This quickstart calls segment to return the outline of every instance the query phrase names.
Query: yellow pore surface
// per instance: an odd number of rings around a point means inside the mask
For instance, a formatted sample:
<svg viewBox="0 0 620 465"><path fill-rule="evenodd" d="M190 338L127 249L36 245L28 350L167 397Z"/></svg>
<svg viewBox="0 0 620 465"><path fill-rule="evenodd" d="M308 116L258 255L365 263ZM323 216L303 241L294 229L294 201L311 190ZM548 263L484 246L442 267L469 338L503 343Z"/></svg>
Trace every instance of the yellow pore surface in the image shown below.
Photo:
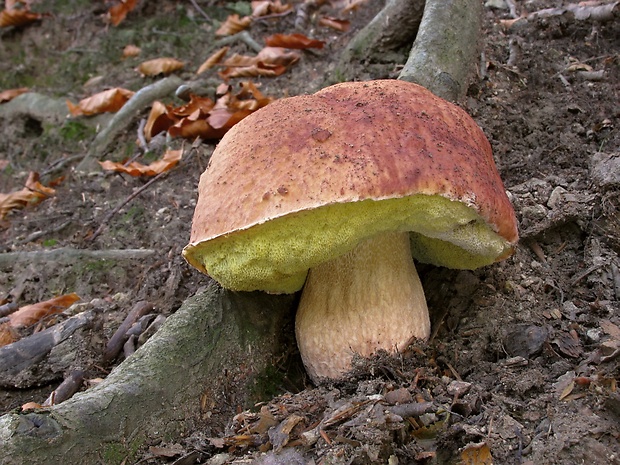
<svg viewBox="0 0 620 465"><path fill-rule="evenodd" d="M213 239L188 245L183 253L191 264L204 270L226 288L241 291L261 290L272 293L292 293L302 288L309 269L323 262L345 254L360 241L388 231L411 231L412 255L421 262L458 269L473 269L490 264L510 254L511 244L491 229L477 212L464 204L436 195L420 194L398 199L366 200L357 202L332 204L312 210L301 211Z"/></svg>

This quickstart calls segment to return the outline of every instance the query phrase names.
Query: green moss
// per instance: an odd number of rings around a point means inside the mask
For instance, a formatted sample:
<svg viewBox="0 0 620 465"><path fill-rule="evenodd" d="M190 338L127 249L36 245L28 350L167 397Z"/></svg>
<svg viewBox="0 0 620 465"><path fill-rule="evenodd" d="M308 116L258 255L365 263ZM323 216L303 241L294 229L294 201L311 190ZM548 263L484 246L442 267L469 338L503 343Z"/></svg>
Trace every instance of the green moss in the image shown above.
<svg viewBox="0 0 620 465"><path fill-rule="evenodd" d="M510 244L487 226L477 212L460 202L455 202L439 196L415 195L405 198L376 201L368 200L353 203L328 205L311 211L301 211L228 235L188 246L183 253L193 266L205 270L225 287L237 290L263 290L274 293L292 293L302 288L308 269L325 261L345 254L360 241L388 231L412 231L412 248L414 256L421 261L459 269L471 269L490 264L511 248Z"/></svg>
<svg viewBox="0 0 620 465"><path fill-rule="evenodd" d="M77 120L70 120L66 121L60 129L60 135L62 139L66 142L73 142L85 140L89 140L93 138L96 132L95 128L90 127Z"/></svg>
<svg viewBox="0 0 620 465"><path fill-rule="evenodd" d="M143 438L140 437L135 439L128 444L118 443L119 442L105 444L102 453L103 462L107 465L119 465L123 463L134 463L137 456L138 451L142 444Z"/></svg>

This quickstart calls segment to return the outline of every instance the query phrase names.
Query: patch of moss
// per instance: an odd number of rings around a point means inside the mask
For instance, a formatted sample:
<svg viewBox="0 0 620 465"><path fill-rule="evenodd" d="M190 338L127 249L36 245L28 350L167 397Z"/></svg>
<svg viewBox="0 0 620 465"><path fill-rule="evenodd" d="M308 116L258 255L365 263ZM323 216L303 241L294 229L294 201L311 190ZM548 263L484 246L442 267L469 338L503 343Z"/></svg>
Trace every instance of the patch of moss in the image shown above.
<svg viewBox="0 0 620 465"><path fill-rule="evenodd" d="M128 444L125 444L117 442L105 444L102 454L103 463L107 465L119 465L122 463L134 463L139 449L143 441L143 437L140 437L135 439Z"/></svg>
<svg viewBox="0 0 620 465"><path fill-rule="evenodd" d="M90 140L94 137L96 132L94 128L86 125L79 121L75 120L66 121L60 129L60 135L62 139L66 142L73 142L85 140Z"/></svg>

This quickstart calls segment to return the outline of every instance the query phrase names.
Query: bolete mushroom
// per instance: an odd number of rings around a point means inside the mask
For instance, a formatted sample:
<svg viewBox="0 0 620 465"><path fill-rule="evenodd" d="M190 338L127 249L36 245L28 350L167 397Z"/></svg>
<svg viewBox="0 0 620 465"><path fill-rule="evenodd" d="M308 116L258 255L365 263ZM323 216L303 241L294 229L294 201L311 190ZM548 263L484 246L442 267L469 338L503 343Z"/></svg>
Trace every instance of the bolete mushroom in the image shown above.
<svg viewBox="0 0 620 465"><path fill-rule="evenodd" d="M416 338L426 340L431 333L425 297L411 256L422 262L459 269L473 269L509 257L518 239L515 215L495 166L489 141L467 112L417 85L395 79L364 82L349 82L330 86L314 94L278 100L242 120L223 137L201 177L190 242L182 252L189 263L230 289L241 291L261 290L272 293L291 293L303 289L296 319L296 336L305 367L313 381L342 378L350 369L354 354L368 356L382 349L391 352L401 351Z"/></svg>

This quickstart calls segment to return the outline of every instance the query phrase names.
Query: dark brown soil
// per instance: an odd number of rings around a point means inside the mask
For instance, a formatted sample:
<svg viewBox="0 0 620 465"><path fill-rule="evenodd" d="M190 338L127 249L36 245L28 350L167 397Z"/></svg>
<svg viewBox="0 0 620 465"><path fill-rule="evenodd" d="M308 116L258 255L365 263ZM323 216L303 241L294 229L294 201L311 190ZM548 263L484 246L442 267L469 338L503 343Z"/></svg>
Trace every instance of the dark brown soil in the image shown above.
<svg viewBox="0 0 620 465"><path fill-rule="evenodd" d="M496 162L517 213L522 238L513 258L475 272L419 267L434 324L432 342L394 359L378 356L347 383L314 389L297 382L276 387L281 396L266 400L250 412L239 413L225 426L215 425L140 452L139 463L392 464L492 463L501 464L620 464L620 367L620 18L607 21L579 20L568 14L506 28L500 21L511 18L509 7L484 7L483 54L463 105L483 129L493 146ZM170 315L207 280L186 264L179 253L188 240L198 180L215 145L185 143L186 160L107 220L106 215L147 180L95 170L85 174L74 171L96 131L85 118L54 125L28 115L3 119L0 131L0 159L9 162L0 172L0 193L20 189L30 170L41 172L44 185L62 176L56 195L38 205L11 213L0 225L0 252L37 251L67 247L79 249L153 249L155 253L141 260L18 261L1 268L0 298L26 305L75 291L89 307L103 310L96 326L80 335L73 359L28 377L28 388L0 390L0 412L15 410L28 401L42 402L72 367L84 368L88 380L106 376L99 362L106 341L138 300L151 301L157 314ZM216 47L212 43L214 28L187 2L145 2L117 28L104 26L102 2L75 1L37 3L32 7L52 14L36 25L0 30L0 90L26 85L45 95L76 101L108 86L121 86L136 90L153 81L139 77L133 70L140 60L170 55L189 63L181 77L186 79ZM329 81L338 81L334 71L339 54L353 34L382 6L377 2L350 13L353 27L346 35L314 27L311 18L305 33L327 41L326 48L306 53L290 72L273 79L259 78L262 92L276 98L313 92ZM120 160L139 152L135 139L141 113L118 140L108 158ZM257 23L250 32L256 39L292 29L294 15ZM363 79L397 77L401 62L366 66ZM535 0L516 5L521 13L562 6L565 2ZM223 2L199 2L213 18L222 20L231 12ZM405 414L395 407L415 401L431 403L427 413ZM144 51L139 59L121 60L120 53L126 43L137 43ZM95 88L83 88L85 80L102 75ZM106 228L94 241L89 239L105 220ZM232 45L238 53L250 53L243 43ZM172 148L182 147L183 141L171 140Z"/></svg>

